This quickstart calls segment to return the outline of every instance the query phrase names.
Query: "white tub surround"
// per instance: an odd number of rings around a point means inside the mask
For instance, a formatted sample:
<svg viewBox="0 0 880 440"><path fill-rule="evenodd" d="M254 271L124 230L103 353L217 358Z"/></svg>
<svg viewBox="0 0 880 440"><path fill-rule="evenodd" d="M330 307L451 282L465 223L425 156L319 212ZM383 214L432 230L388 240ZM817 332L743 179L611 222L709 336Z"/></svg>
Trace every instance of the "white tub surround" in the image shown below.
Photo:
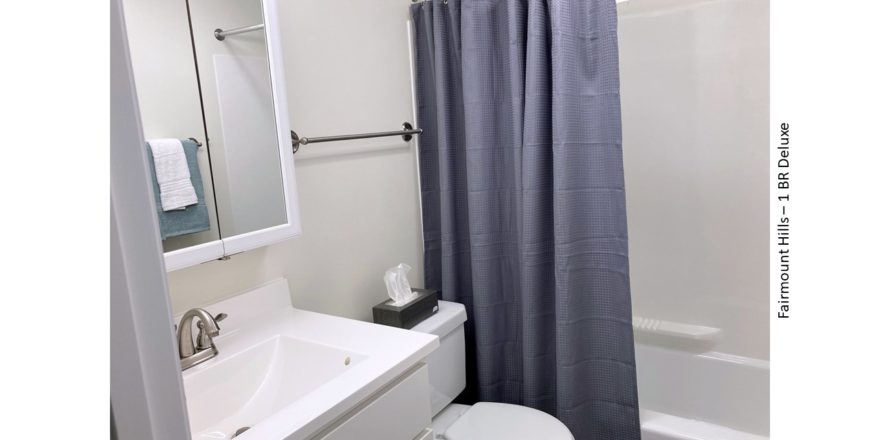
<svg viewBox="0 0 880 440"><path fill-rule="evenodd" d="M636 343L636 356L643 439L648 440L766 440L769 433L769 361L716 352L692 353L684 351Z"/></svg>
<svg viewBox="0 0 880 440"><path fill-rule="evenodd" d="M642 410L640 414L642 429L642 440L769 440L769 437L747 433L711 423L679 417L648 410Z"/></svg>
<svg viewBox="0 0 880 440"><path fill-rule="evenodd" d="M426 368L420 362L440 344L435 336L295 309L291 306L287 280L278 279L251 291L205 307L213 315L225 312L229 317L221 322L221 333L214 340L220 355L183 372L183 378L193 439L229 439L240 427L251 427L235 439L349 439L353 432L373 432L386 438L408 440L419 437L430 424L430 409ZM405 417L397 425L386 421L398 419L385 411L400 411Z"/></svg>

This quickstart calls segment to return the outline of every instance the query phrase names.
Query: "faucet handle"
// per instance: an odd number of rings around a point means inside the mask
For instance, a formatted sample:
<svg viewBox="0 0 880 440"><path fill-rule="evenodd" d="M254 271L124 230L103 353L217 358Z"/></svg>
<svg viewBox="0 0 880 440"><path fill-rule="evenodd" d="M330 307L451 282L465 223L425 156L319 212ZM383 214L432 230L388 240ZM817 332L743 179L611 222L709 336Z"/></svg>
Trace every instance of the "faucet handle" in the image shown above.
<svg viewBox="0 0 880 440"><path fill-rule="evenodd" d="M223 320L229 316L225 313L220 313L215 316L212 316L213 319L216 325L217 321L218 322ZM204 328L204 324L201 320L197 322L197 326L200 330ZM217 326L218 328L219 330L219 326Z"/></svg>
<svg viewBox="0 0 880 440"><path fill-rule="evenodd" d="M197 326L199 330L196 341L196 348L200 350L206 349L213 345L212 335L209 335L205 330L205 323L201 320L197 322ZM229 316L225 313L220 313L215 316L212 316L216 327L219 332L220 328L216 323L223 320Z"/></svg>

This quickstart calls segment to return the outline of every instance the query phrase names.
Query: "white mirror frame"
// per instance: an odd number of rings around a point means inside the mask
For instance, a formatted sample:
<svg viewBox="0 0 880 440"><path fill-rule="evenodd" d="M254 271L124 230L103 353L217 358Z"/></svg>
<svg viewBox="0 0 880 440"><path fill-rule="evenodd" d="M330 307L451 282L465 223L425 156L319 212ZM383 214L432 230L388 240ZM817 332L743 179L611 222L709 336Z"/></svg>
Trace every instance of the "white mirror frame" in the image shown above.
<svg viewBox="0 0 880 440"><path fill-rule="evenodd" d="M282 241L298 235L302 232L298 207L293 152L291 142L289 118L281 42L280 27L278 21L278 0L262 0L262 11L267 47L270 77L275 114L281 169L287 223L264 229L241 234L169 252L164 254L166 270L169 272Z"/></svg>

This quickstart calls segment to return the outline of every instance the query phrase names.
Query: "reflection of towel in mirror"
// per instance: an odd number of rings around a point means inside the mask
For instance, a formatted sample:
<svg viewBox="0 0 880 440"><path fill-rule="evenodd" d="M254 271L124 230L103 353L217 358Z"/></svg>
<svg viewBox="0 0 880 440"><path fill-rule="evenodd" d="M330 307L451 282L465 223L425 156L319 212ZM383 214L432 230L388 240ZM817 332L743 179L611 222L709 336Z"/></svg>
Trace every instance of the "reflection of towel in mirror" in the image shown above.
<svg viewBox="0 0 880 440"><path fill-rule="evenodd" d="M153 139L148 140L154 164L154 170L153 174L158 184L163 211L168 211L180 209L198 202L196 194L190 179L190 173L182 142L178 139Z"/></svg>
<svg viewBox="0 0 880 440"><path fill-rule="evenodd" d="M197 203L178 210L163 211L159 185L155 178L152 179L156 209L160 224L161 236L163 240L170 237L205 231L210 229L208 211L205 203L204 190L198 160L198 146L190 140L181 140L187 163L192 185L197 197ZM148 155L152 175L155 176L155 167L152 155Z"/></svg>

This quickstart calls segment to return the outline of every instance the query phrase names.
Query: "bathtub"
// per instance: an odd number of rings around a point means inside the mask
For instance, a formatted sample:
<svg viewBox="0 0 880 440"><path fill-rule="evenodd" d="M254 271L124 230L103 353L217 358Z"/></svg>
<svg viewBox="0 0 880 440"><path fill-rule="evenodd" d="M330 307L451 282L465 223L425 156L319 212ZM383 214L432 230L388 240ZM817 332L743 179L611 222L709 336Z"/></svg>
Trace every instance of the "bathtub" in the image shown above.
<svg viewBox="0 0 880 440"><path fill-rule="evenodd" d="M636 356L642 431L642 440L767 440L769 433L769 361L742 357L716 352L697 353L636 342Z"/></svg>

